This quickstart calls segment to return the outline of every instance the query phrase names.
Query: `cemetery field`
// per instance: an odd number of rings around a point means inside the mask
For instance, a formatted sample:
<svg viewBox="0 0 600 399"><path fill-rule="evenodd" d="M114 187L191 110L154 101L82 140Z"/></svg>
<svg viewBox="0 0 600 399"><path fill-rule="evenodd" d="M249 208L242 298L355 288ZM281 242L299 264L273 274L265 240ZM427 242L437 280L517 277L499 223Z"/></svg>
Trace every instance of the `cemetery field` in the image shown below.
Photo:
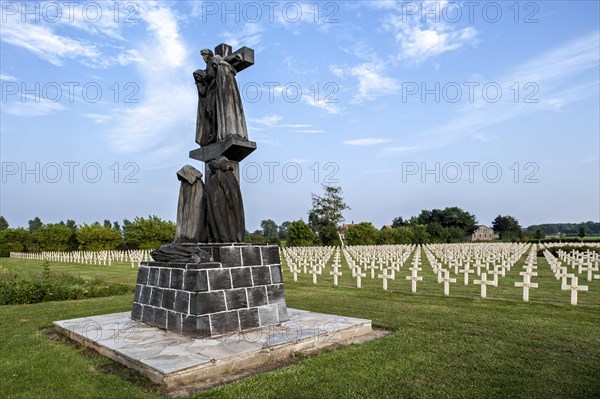
<svg viewBox="0 0 600 399"><path fill-rule="evenodd" d="M479 286L461 286L463 281L450 285L450 296L444 296L442 285L437 283L423 255L423 281L419 283L416 294L410 293L410 281L390 280L387 292L382 290L381 279L363 279L363 289L357 289L348 269L343 264L339 287L334 287L323 275L316 286L312 284L312 275L300 275L294 284L291 273L284 267L287 304L291 307L326 313L372 319L374 327L389 330L390 334L376 341L323 352L319 356L309 357L298 354L294 363L278 370L257 375L192 396L196 398L220 397L229 398L326 398L347 397L360 398L445 397L468 398L592 398L600 395L600 281L589 282L589 292L580 292L578 306L569 305L569 294L550 284L556 281L552 275L546 282L544 257L538 258L539 288L531 290L530 303L523 302L521 289L500 283L511 278L513 269L500 282L498 287L489 286L487 300L479 297ZM144 381L131 382L135 374L117 367L110 360L67 344L63 340L50 339L43 330L56 320L126 311L131 308L133 294L103 298L0 307L0 382L2 397L11 398L152 398L161 397L160 391ZM133 284L137 269L132 270L129 264L106 266L50 263L52 271L68 271L78 274L90 273L105 280ZM2 259L2 267L41 270L43 262Z"/></svg>
<svg viewBox="0 0 600 399"><path fill-rule="evenodd" d="M50 262L49 267L52 272L62 272L69 273L87 279L99 278L108 282L128 284L135 287L137 275L137 267L131 268L131 263L114 262L111 266L57 262ZM37 273L43 270L42 262L23 259L4 258L0 258L0 269Z"/></svg>

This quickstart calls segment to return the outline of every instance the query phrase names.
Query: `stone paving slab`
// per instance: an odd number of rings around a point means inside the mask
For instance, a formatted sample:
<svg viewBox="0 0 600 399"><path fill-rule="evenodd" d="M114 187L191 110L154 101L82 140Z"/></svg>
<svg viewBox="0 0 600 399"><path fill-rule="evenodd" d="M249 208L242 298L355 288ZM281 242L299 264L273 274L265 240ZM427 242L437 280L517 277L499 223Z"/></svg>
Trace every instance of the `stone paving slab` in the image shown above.
<svg viewBox="0 0 600 399"><path fill-rule="evenodd" d="M372 332L370 320L317 313L288 308L289 320L280 324L217 337L195 339L146 325L140 322L131 320L131 312L126 312L58 321L53 324L71 339L95 350L103 355L137 370L156 383L164 385L168 391L202 383L218 383L222 380L233 380L232 376L288 360L296 352L310 353L333 345L344 345L359 341Z"/></svg>

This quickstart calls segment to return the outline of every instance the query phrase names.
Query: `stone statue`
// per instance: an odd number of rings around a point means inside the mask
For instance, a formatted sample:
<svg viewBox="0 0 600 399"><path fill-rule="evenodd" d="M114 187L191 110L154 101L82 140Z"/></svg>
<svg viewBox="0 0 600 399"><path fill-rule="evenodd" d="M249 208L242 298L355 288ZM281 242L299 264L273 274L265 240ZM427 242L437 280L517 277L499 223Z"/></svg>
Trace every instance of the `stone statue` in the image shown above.
<svg viewBox="0 0 600 399"><path fill-rule="evenodd" d="M245 238L245 225L243 203L239 183L233 172L233 167L228 159L224 155L207 163L211 173L207 180L205 190L206 212L206 221L208 237L208 242L217 243L243 242Z"/></svg>
<svg viewBox="0 0 600 399"><path fill-rule="evenodd" d="M237 72L232 64L239 63L243 57L239 54L233 54L226 56L216 55L209 49L204 49L200 52L206 64L206 70L198 69L193 74L199 97L197 114L196 135L195 141L202 147L225 139L230 136L234 136L244 140L248 139L247 129L239 90L235 76Z"/></svg>
<svg viewBox="0 0 600 399"><path fill-rule="evenodd" d="M190 243L207 242L205 222L206 209L204 199L204 184L202 180L202 173L190 165L186 165L177 172L177 177L181 182L178 204L175 243Z"/></svg>

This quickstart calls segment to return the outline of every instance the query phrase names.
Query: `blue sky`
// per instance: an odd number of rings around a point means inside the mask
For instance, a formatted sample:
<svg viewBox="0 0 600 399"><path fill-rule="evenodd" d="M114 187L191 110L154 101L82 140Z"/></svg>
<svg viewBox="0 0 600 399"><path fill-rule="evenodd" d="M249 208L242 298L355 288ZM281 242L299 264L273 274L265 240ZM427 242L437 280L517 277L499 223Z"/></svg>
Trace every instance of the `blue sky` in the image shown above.
<svg viewBox="0 0 600 399"><path fill-rule="evenodd" d="M475 214L480 223L489 225L496 215L513 215L525 226L538 223L600 221L599 8L598 1L478 2L407 2L385 1L320 2L27 2L2 2L0 73L2 87L1 132L2 183L0 212L12 226L26 226L28 220L38 215L45 223L74 218L78 223L156 215L174 221L178 194L177 170L187 162L202 170L202 164L187 157L196 146L194 136L197 96L191 72L204 66L198 51L224 43L255 48L255 65L238 74L251 141L257 141L258 149L241 163L242 185L248 230L257 229L264 218L277 221L304 219L311 204L311 193L322 193L321 184L341 185L350 210L345 213L346 221L369 221L380 227L398 216L409 217L425 209L458 206Z"/></svg>

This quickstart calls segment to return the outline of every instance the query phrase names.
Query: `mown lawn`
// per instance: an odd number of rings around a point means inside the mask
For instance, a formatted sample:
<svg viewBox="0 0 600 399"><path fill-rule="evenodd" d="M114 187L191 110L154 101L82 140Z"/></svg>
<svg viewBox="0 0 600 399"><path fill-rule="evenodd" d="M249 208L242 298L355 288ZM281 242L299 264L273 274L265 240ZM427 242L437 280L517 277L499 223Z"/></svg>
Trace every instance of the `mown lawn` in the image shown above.
<svg viewBox="0 0 600 399"><path fill-rule="evenodd" d="M553 302L532 290L532 303L522 303L518 288L515 294L506 287L507 295L492 294L493 286L488 292L490 298L483 300L469 292L457 292L446 297L442 297L442 287L433 281L430 288L411 295L406 281L389 292L382 292L380 282L361 290L349 287L333 287L328 284L314 286L308 282L291 283L290 273L285 273L288 307L372 319L375 327L391 330L391 334L377 341L324 352L318 356L306 358L276 371L252 376L234 383L196 394L195 398L221 397L228 398L386 398L492 398L591 398L600 396L600 303L597 288L591 287L583 306L570 306L568 300ZM130 372L109 373L104 371L112 362L59 340L50 340L41 330L57 320L130 310L132 294L105 298L0 307L0 384L3 398L146 398L160 397L160 393L128 381ZM66 271L72 268L75 273L93 273L106 280L134 284L135 274L128 265L117 266L64 265L64 270L51 263L52 270ZM20 268L40 268L41 262L21 262ZM3 262L2 267L13 268L12 262Z"/></svg>

